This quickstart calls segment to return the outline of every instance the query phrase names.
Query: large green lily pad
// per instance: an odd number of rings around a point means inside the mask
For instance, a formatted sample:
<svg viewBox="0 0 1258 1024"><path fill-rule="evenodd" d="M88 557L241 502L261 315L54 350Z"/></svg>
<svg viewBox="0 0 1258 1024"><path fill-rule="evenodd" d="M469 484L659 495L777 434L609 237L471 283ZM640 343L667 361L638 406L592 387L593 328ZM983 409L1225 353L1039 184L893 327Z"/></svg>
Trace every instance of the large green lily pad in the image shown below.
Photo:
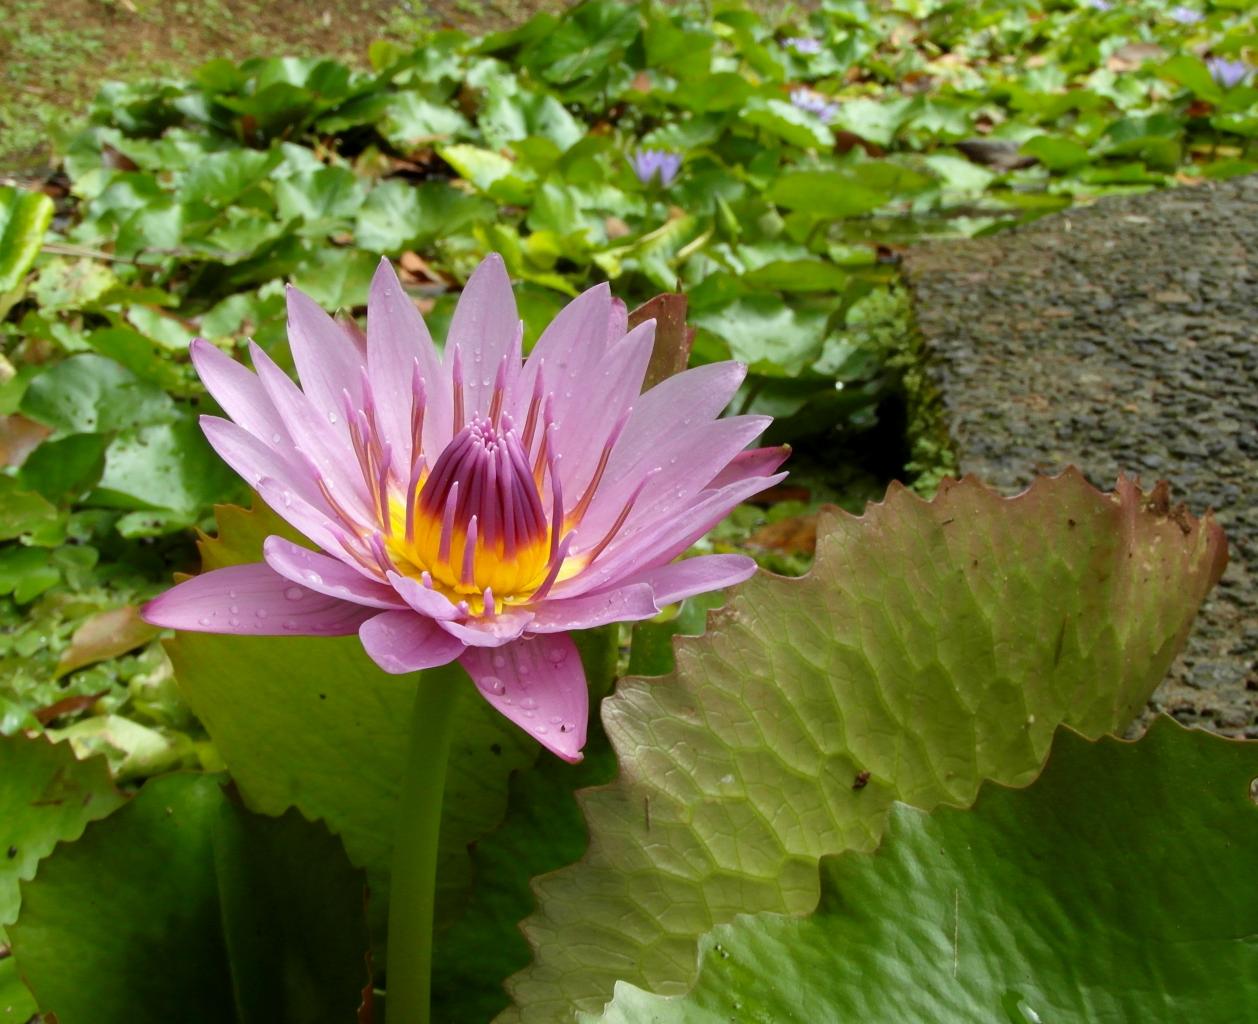
<svg viewBox="0 0 1258 1024"><path fill-rule="evenodd" d="M713 618L704 637L678 643L676 671L662 679L629 679L603 707L604 722L619 757L620 779L583 797L591 844L582 862L536 881L539 909L523 926L535 949L534 963L507 983L518 1007L503 1018L548 1022L602 1009L618 979L663 994L685 991L694 975L698 937L741 912L806 913L816 907L820 857L877 846L894 800L928 810L941 804L969 805L986 779L1018 786L1036 777L1061 722L1092 739L1128 723L1162 677L1225 562L1225 542L1216 524L1149 508L1133 483L1121 480L1116 494L1102 494L1073 472L1037 483L1017 498L1002 498L973 481L947 482L929 503L896 486L863 516L830 515L820 523L816 565L804 579L756 576Z"/></svg>
<svg viewBox="0 0 1258 1024"><path fill-rule="evenodd" d="M253 815L224 793L222 777L175 773L149 782L134 800L44 861L36 879L23 885L23 912L11 931L19 968L42 1009L66 1024L334 1024L354 1020L368 976L363 874L351 868L337 839L293 812L277 820Z"/></svg>
<svg viewBox="0 0 1258 1024"><path fill-rule="evenodd" d="M104 758L77 759L69 743L53 743L46 736L29 737L19 734L0 737L0 949L8 945L4 929L17 918L20 904L20 881L34 878L39 862L51 853L58 842L77 839L89 822L109 815L124 799L115 787ZM0 1023L24 1024L37 1010L18 975L14 959L0 951Z"/></svg>
<svg viewBox="0 0 1258 1024"><path fill-rule="evenodd" d="M58 842L77 839L89 822L107 816L123 802L122 794L115 788L104 759L97 757L79 761L68 743L53 743L47 738L20 735L0 736L0 929L16 920L20 902L19 883L34 877L39 862L52 852Z"/></svg>
<svg viewBox="0 0 1258 1024"><path fill-rule="evenodd" d="M822 898L816 912L803 920L768 914L741 918L705 936L699 982L684 998L659 997L625 986L599 1020L606 1024L713 1024L736 1021L825 1021L834 1024L959 1024L963 1022L1154 1021L1230 1024L1251 1018L1258 993L1258 892L1252 870L1258 847L1258 812L1249 797L1250 780L1258 771L1258 743L1229 741L1161 719L1138 744L1105 739L1093 744L1066 730L1059 735L1045 772L1027 791L985 786L972 810L943 808L930 815L901 804L893 807L883 843L873 855L849 853L822 861Z"/></svg>

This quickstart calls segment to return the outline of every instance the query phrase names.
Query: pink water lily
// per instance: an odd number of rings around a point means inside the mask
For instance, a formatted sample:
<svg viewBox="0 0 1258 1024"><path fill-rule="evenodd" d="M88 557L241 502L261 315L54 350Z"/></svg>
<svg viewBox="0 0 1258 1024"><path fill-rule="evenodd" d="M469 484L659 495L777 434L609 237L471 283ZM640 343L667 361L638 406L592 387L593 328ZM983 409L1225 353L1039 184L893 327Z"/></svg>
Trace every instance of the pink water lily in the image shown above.
<svg viewBox="0 0 1258 1024"><path fill-rule="evenodd" d="M253 635L358 635L367 653L385 671L402 674L459 661L487 701L557 755L577 761L586 736L587 687L570 631L647 617L688 596L738 583L754 573L753 560L740 555L710 555L674 561L737 503L779 480L785 448L747 450L769 421L756 415L718 418L744 376L744 366L726 362L687 370L640 394L654 339L653 321L628 330L625 308L600 284L573 300L545 330L527 360L522 359L522 327L502 259L492 254L473 273L455 309L443 357L387 261L382 261L371 286L365 338L337 323L303 293L288 289L289 337L300 388L257 346L250 348L256 375L202 339L192 343L192 359L205 385L233 421L206 415L201 424L211 444L318 552L273 535L264 543L265 562L219 569L183 582L145 606L147 621L175 629Z"/></svg>

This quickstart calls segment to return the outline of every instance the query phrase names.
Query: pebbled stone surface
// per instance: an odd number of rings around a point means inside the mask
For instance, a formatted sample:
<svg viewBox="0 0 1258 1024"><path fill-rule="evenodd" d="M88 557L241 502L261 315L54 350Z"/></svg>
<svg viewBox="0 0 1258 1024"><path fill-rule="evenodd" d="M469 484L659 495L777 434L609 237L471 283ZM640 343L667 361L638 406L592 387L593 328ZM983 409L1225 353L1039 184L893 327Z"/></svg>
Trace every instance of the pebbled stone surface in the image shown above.
<svg viewBox="0 0 1258 1024"><path fill-rule="evenodd" d="M961 469L1009 493L1021 489L1036 472L1055 472L1073 463L1098 487L1111 489L1120 470L1137 475L1148 485L1163 477L1194 514L1213 507L1229 538L1230 565L1208 600L1185 649L1149 707L1230 735L1258 736L1258 175L1230 182L1104 199L990 238L927 244L908 253L905 268L931 379L941 393L944 426L955 445Z"/></svg>

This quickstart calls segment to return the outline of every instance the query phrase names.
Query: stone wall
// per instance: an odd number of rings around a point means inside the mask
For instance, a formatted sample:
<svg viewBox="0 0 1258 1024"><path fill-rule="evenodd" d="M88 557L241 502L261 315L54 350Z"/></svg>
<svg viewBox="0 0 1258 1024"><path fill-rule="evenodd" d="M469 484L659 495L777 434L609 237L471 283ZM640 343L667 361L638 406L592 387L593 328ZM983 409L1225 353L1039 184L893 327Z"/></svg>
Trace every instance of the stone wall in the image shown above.
<svg viewBox="0 0 1258 1024"><path fill-rule="evenodd" d="M917 248L906 258L906 272L930 377L942 395L943 424L956 449L961 468L1012 494L1035 474L1077 465L1094 484L1110 490L1120 470L1140 477L1146 489L1163 477L1195 514L1213 507L1229 538L1230 565L1199 619L1186 649L1152 703L1186 723L1199 723L1233 735L1258 736L1258 177L1097 201L990 238L934 243Z"/></svg>

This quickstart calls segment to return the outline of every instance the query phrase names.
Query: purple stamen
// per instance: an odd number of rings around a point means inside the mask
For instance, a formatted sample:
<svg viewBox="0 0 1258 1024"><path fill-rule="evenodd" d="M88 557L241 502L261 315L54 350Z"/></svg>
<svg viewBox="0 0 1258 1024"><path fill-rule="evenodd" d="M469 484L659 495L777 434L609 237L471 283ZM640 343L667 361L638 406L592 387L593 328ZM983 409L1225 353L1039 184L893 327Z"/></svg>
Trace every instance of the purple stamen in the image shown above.
<svg viewBox="0 0 1258 1024"><path fill-rule="evenodd" d="M538 413L543 399L544 391L543 379L545 366L544 360L540 360L535 378L533 391L522 437L522 445L526 454L531 450L534 431L536 426Z"/></svg>
<svg viewBox="0 0 1258 1024"><path fill-rule="evenodd" d="M532 595L532 600L540 600L546 596L556 581L563 564L576 537L576 531L571 531L562 538L554 555L551 559L548 573L542 584Z"/></svg>
<svg viewBox="0 0 1258 1024"><path fill-rule="evenodd" d="M389 476L392 464L393 452L391 444L385 443L383 447L383 453L378 470L378 495L380 518L386 535L392 536L392 518L389 506Z"/></svg>
<svg viewBox="0 0 1258 1024"><path fill-rule="evenodd" d="M552 491L552 506L550 560L554 560L558 546L559 536L564 520L561 480L558 470L558 464L562 456L555 454L549 459Z"/></svg>
<svg viewBox="0 0 1258 1024"><path fill-rule="evenodd" d="M305 464L310 477L314 480L316 485L329 508L338 519L352 531L357 527L357 519L346 510L333 494L331 487L313 458L299 447L293 447L295 451Z"/></svg>
<svg viewBox="0 0 1258 1024"><path fill-rule="evenodd" d="M452 359L453 415L453 433L457 435L463 429L464 417L464 406L463 375L461 348L455 344Z"/></svg>
<svg viewBox="0 0 1258 1024"><path fill-rule="evenodd" d="M607 466L612 450L617 442L632 412L632 406L623 413L614 426L605 443L596 469L586 490L569 516L575 521L583 517L589 506L597 490Z"/></svg>
<svg viewBox="0 0 1258 1024"><path fill-rule="evenodd" d="M445 504L439 547L439 558L441 562L448 564L450 559L455 519L455 511L458 499L459 483L455 481L450 488Z"/></svg>
<svg viewBox="0 0 1258 1024"><path fill-rule="evenodd" d="M472 515L467 528L461 571L459 579L459 584L467 586L474 585L474 574L478 527L477 515Z"/></svg>
<svg viewBox="0 0 1258 1024"><path fill-rule="evenodd" d="M515 556L517 544L515 487L511 476L513 468L508 447L505 443L495 453L500 464L498 473L503 482L501 490L501 536L503 557L509 559Z"/></svg>
<svg viewBox="0 0 1258 1024"><path fill-rule="evenodd" d="M483 528L484 541L486 545L495 545L501 540L502 517L500 510L500 489L498 485L498 455L502 446L496 442L488 452L488 457L485 461L485 489L478 504Z"/></svg>
<svg viewBox="0 0 1258 1024"><path fill-rule="evenodd" d="M593 562L605 549L623 526L631 512L638 498L646 486L661 471L658 467L648 472L639 482L632 493L612 526L599 543L593 548L588 557L587 566Z"/></svg>
<svg viewBox="0 0 1258 1024"><path fill-rule="evenodd" d="M489 422L496 426L500 417L505 396L508 366L508 362L514 356L509 351L500 363L496 374L489 412Z"/></svg>
<svg viewBox="0 0 1258 1024"><path fill-rule="evenodd" d="M411 386L412 397L410 422L412 447L411 454L412 470L423 463L423 429L427 397L425 384L418 359L414 359L413 364Z"/></svg>
<svg viewBox="0 0 1258 1024"><path fill-rule="evenodd" d="M540 493L545 477L544 471L549 459L549 452L553 446L552 436L554 432L555 424L553 420L553 395L547 395L543 409L543 428L537 454L533 468L533 475L536 486Z"/></svg>
<svg viewBox="0 0 1258 1024"><path fill-rule="evenodd" d="M385 576L396 568L388 553L386 546L380 533L375 531L370 537L369 544L381 571Z"/></svg>

